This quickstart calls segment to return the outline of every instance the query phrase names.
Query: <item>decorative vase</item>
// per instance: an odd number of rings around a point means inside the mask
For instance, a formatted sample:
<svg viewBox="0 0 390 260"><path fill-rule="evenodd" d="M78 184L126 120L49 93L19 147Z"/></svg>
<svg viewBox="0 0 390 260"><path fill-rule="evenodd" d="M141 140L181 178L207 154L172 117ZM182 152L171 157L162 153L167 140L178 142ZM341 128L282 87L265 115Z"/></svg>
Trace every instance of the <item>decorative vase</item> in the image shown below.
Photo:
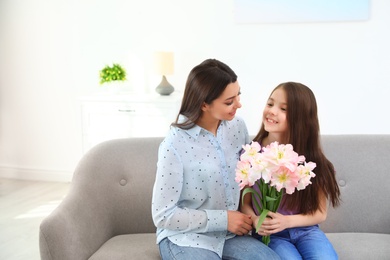
<svg viewBox="0 0 390 260"><path fill-rule="evenodd" d="M161 95L169 95L174 91L174 87L169 83L164 75L162 77L162 81L160 83L156 88L155 91Z"/></svg>
<svg viewBox="0 0 390 260"><path fill-rule="evenodd" d="M104 83L104 87L105 86L107 91L112 94L117 94L121 92L125 89L125 81L121 80L114 80L116 81L112 81Z"/></svg>

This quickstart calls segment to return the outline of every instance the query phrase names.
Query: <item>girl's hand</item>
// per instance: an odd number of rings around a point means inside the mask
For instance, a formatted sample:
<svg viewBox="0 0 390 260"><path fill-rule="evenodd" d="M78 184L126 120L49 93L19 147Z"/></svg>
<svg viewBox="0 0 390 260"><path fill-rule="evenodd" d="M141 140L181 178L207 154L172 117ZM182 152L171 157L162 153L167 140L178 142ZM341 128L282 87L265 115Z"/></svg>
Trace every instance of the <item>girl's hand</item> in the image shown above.
<svg viewBox="0 0 390 260"><path fill-rule="evenodd" d="M267 217L262 224L258 232L259 235L266 236L282 231L287 228L289 227L288 218L288 216L285 216L279 213L269 212L267 215Z"/></svg>

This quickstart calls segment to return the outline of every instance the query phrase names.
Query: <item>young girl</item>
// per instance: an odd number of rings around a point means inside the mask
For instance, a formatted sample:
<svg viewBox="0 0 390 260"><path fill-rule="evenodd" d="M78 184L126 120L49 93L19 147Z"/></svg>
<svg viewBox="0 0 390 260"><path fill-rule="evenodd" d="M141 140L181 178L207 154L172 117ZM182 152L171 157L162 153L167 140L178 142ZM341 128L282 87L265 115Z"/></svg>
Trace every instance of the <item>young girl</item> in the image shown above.
<svg viewBox="0 0 390 260"><path fill-rule="evenodd" d="M292 144L295 151L300 155L304 155L307 161L315 162L317 166L313 171L317 175L311 179L312 183L302 190L296 191L291 195L285 194L277 213L270 212L255 237L261 240L261 236L271 235L271 241L269 245L282 259L337 259L337 255L333 247L325 235L319 228L318 224L326 220L328 200L333 207L338 206L340 201L340 192L336 181L334 168L332 164L324 155L320 144L320 129L318 120L316 99L312 91L305 85L294 82L287 82L279 85L273 90L264 109L261 128L254 140L265 146L275 141L281 144ZM253 227L255 227L259 217L254 212L251 195L247 194L241 207L242 212L251 215L253 220Z"/></svg>
<svg viewBox="0 0 390 260"><path fill-rule="evenodd" d="M234 179L235 167L242 145L249 141L247 129L243 120L235 116L237 109L241 108L240 97L240 88L236 75L232 69L225 64L215 59L208 59L192 69L188 77L181 106L177 120L173 123L169 133L159 147L156 178L153 190L152 207L153 220L157 228L157 241L162 259L204 260L233 259L279 259L276 253L256 239L246 235L252 228L252 221L251 217L238 211L240 195L239 187Z"/></svg>

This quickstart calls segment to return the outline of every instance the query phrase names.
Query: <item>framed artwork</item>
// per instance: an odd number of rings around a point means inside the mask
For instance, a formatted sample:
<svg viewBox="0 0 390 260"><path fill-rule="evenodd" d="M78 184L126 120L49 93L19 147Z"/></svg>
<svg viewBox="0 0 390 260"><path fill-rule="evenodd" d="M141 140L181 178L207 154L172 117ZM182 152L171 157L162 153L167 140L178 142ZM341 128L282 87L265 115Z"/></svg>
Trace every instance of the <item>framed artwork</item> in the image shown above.
<svg viewBox="0 0 390 260"><path fill-rule="evenodd" d="M235 19L237 23L291 23L314 22L329 22L352 21L363 21L369 19L370 9L370 0L234 0L234 5Z"/></svg>

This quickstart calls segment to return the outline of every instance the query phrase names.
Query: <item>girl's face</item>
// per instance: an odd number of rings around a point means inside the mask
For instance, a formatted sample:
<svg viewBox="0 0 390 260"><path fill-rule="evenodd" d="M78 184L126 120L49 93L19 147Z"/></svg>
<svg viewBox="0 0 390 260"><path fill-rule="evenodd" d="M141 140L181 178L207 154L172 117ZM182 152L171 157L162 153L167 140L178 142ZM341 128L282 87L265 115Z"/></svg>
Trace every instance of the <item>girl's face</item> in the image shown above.
<svg viewBox="0 0 390 260"><path fill-rule="evenodd" d="M204 104L202 108L203 112L202 118L206 118L220 120L226 120L231 121L235 116L236 110L241 107L240 98L240 87L237 80L236 82L228 84L222 94L216 99L211 102L211 104Z"/></svg>
<svg viewBox="0 0 390 260"><path fill-rule="evenodd" d="M265 130L271 134L285 134L288 128L287 119L287 100L285 91L281 88L277 88L271 95L268 100L263 112L263 121Z"/></svg>

